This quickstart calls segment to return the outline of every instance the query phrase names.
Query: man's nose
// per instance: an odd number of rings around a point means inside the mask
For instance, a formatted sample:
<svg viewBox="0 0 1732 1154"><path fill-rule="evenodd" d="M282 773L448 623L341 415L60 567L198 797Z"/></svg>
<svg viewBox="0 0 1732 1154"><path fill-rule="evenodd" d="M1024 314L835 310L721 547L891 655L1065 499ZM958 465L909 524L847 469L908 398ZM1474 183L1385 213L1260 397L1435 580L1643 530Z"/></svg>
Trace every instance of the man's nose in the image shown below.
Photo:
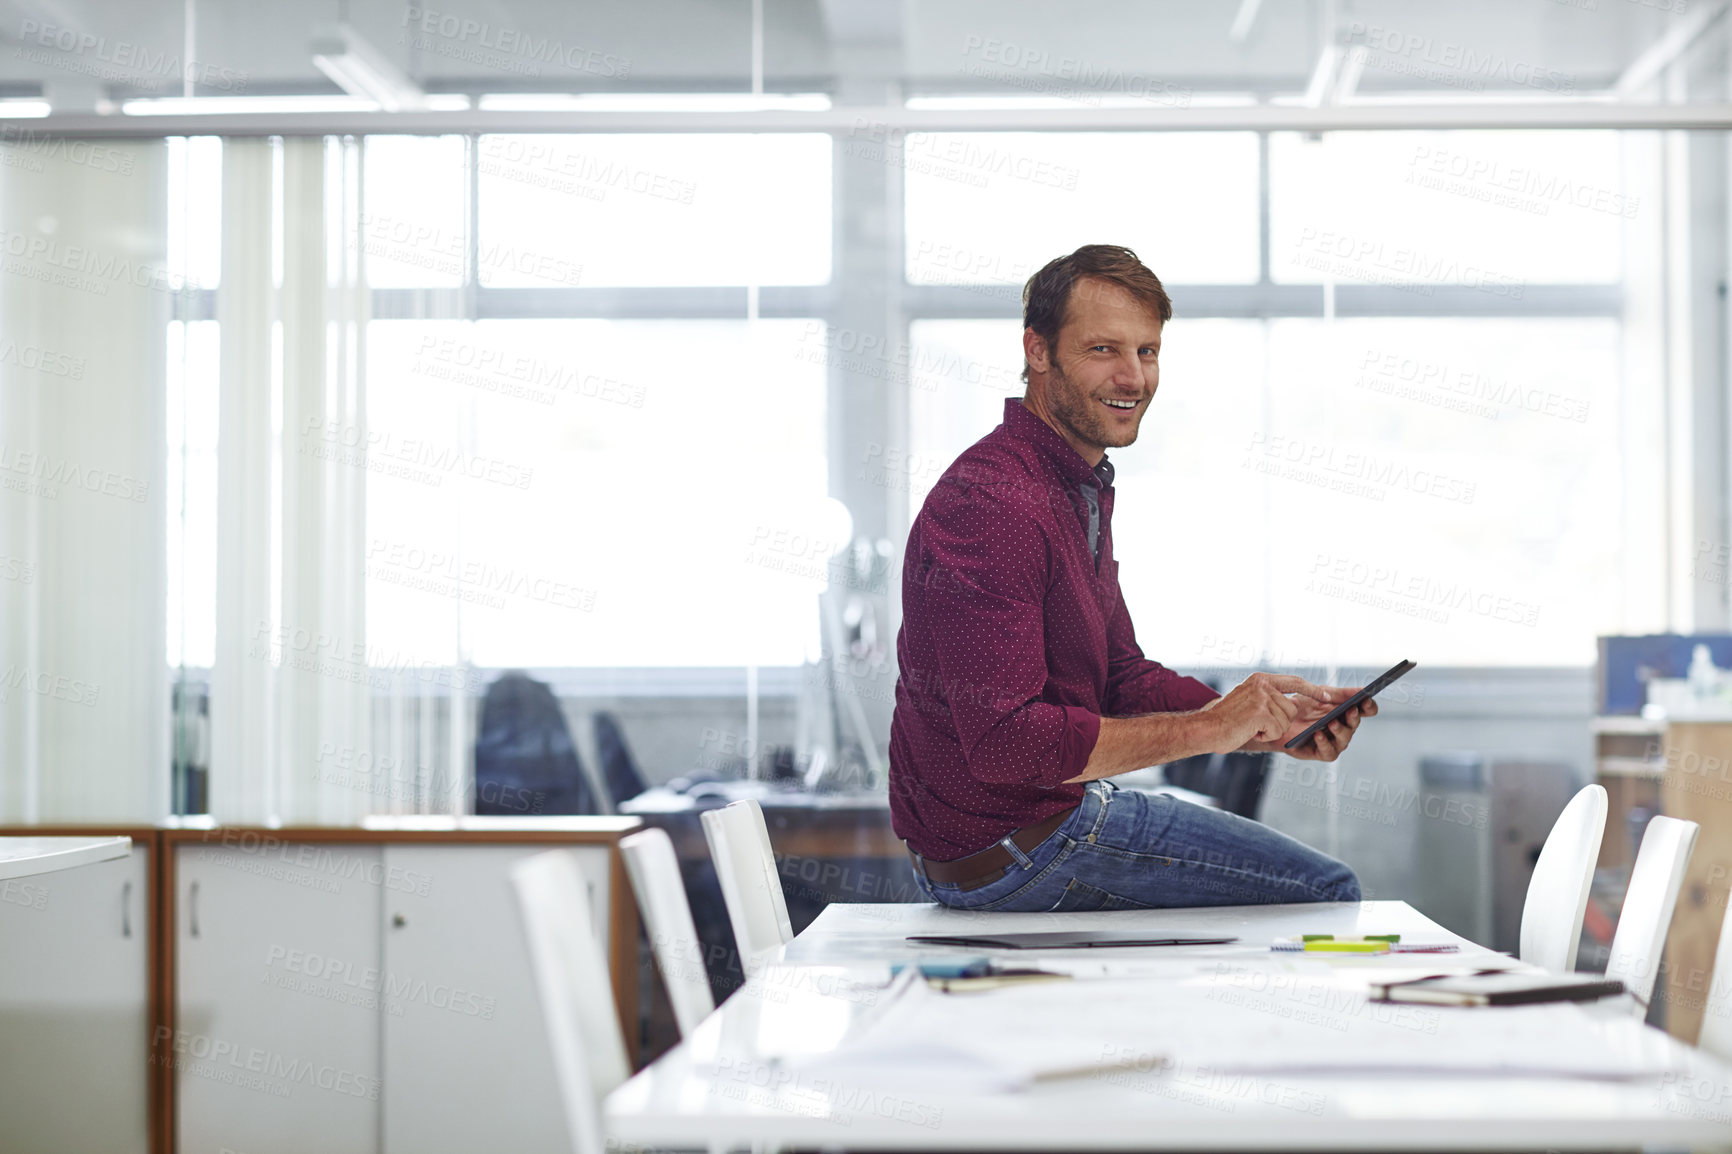
<svg viewBox="0 0 1732 1154"><path fill-rule="evenodd" d="M1116 359L1113 376L1113 384L1132 387L1140 392L1144 382L1143 366L1137 354L1133 351Z"/></svg>

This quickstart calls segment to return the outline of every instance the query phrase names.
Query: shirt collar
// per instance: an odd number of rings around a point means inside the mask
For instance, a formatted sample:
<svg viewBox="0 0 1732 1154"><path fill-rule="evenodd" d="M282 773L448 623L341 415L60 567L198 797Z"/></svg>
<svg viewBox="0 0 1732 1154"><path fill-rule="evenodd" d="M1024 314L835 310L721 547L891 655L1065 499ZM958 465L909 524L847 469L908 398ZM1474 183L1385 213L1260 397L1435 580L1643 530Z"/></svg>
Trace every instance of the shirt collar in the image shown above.
<svg viewBox="0 0 1732 1154"><path fill-rule="evenodd" d="M1054 468L1068 481L1076 485L1097 484L1102 489L1112 486L1115 468L1104 454L1099 466L1091 467L1070 444L1044 421L1026 408L1020 398L1011 397L1005 400L1004 424L1010 434L1034 446L1044 461Z"/></svg>

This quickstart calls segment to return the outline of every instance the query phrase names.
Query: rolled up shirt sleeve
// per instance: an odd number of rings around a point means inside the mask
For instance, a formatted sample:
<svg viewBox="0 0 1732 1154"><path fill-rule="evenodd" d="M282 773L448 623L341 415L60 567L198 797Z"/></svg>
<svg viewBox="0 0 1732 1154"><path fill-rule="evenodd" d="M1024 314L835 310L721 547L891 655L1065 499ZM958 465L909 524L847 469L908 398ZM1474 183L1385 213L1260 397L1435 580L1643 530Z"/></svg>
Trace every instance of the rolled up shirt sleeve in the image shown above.
<svg viewBox="0 0 1732 1154"><path fill-rule="evenodd" d="M1106 700L1106 715L1115 717L1164 712L1183 712L1198 709L1220 695L1203 682L1175 671L1145 657L1136 640L1131 619L1122 594L1108 626L1108 674Z"/></svg>
<svg viewBox="0 0 1732 1154"><path fill-rule="evenodd" d="M1050 545L1037 518L1022 504L1026 498L987 486L975 486L964 499L928 503L922 586L934 632L938 685L931 688L947 703L969 773L982 782L1051 788L1081 774L1099 735L1100 716L1091 709L1039 700L1048 678L1044 599L1051 571Z"/></svg>

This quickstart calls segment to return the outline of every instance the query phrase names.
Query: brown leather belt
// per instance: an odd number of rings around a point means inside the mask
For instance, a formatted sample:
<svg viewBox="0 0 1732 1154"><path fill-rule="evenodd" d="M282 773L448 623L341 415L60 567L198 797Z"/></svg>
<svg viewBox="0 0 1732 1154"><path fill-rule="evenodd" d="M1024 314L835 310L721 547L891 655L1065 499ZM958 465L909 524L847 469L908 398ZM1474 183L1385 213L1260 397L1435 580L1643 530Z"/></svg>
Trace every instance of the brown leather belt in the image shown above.
<svg viewBox="0 0 1732 1154"><path fill-rule="evenodd" d="M963 890L971 890L998 880L1016 859L1001 843L995 843L986 849L953 861L937 861L923 858L911 852L917 869L921 870L928 881L956 885ZM1060 827L1075 812L1073 807L1056 814L1036 825L1015 830L1008 839L1025 853L1034 849Z"/></svg>

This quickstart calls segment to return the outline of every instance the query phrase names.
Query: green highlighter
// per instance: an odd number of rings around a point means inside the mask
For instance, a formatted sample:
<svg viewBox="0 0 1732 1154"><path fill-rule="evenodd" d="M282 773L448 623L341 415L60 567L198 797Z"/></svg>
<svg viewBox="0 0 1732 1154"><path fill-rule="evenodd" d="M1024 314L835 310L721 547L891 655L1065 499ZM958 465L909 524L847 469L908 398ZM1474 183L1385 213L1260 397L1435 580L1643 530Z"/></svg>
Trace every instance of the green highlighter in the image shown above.
<svg viewBox="0 0 1732 1154"><path fill-rule="evenodd" d="M1303 942L1321 941L1360 942L1383 942L1392 944L1400 941L1400 934L1343 935L1339 937L1331 934L1303 934L1299 936Z"/></svg>
<svg viewBox="0 0 1732 1154"><path fill-rule="evenodd" d="M1351 935L1313 934L1302 934L1297 943L1293 943L1287 948L1299 948L1309 952L1374 953L1387 953L1391 946L1400 940L1400 934Z"/></svg>

